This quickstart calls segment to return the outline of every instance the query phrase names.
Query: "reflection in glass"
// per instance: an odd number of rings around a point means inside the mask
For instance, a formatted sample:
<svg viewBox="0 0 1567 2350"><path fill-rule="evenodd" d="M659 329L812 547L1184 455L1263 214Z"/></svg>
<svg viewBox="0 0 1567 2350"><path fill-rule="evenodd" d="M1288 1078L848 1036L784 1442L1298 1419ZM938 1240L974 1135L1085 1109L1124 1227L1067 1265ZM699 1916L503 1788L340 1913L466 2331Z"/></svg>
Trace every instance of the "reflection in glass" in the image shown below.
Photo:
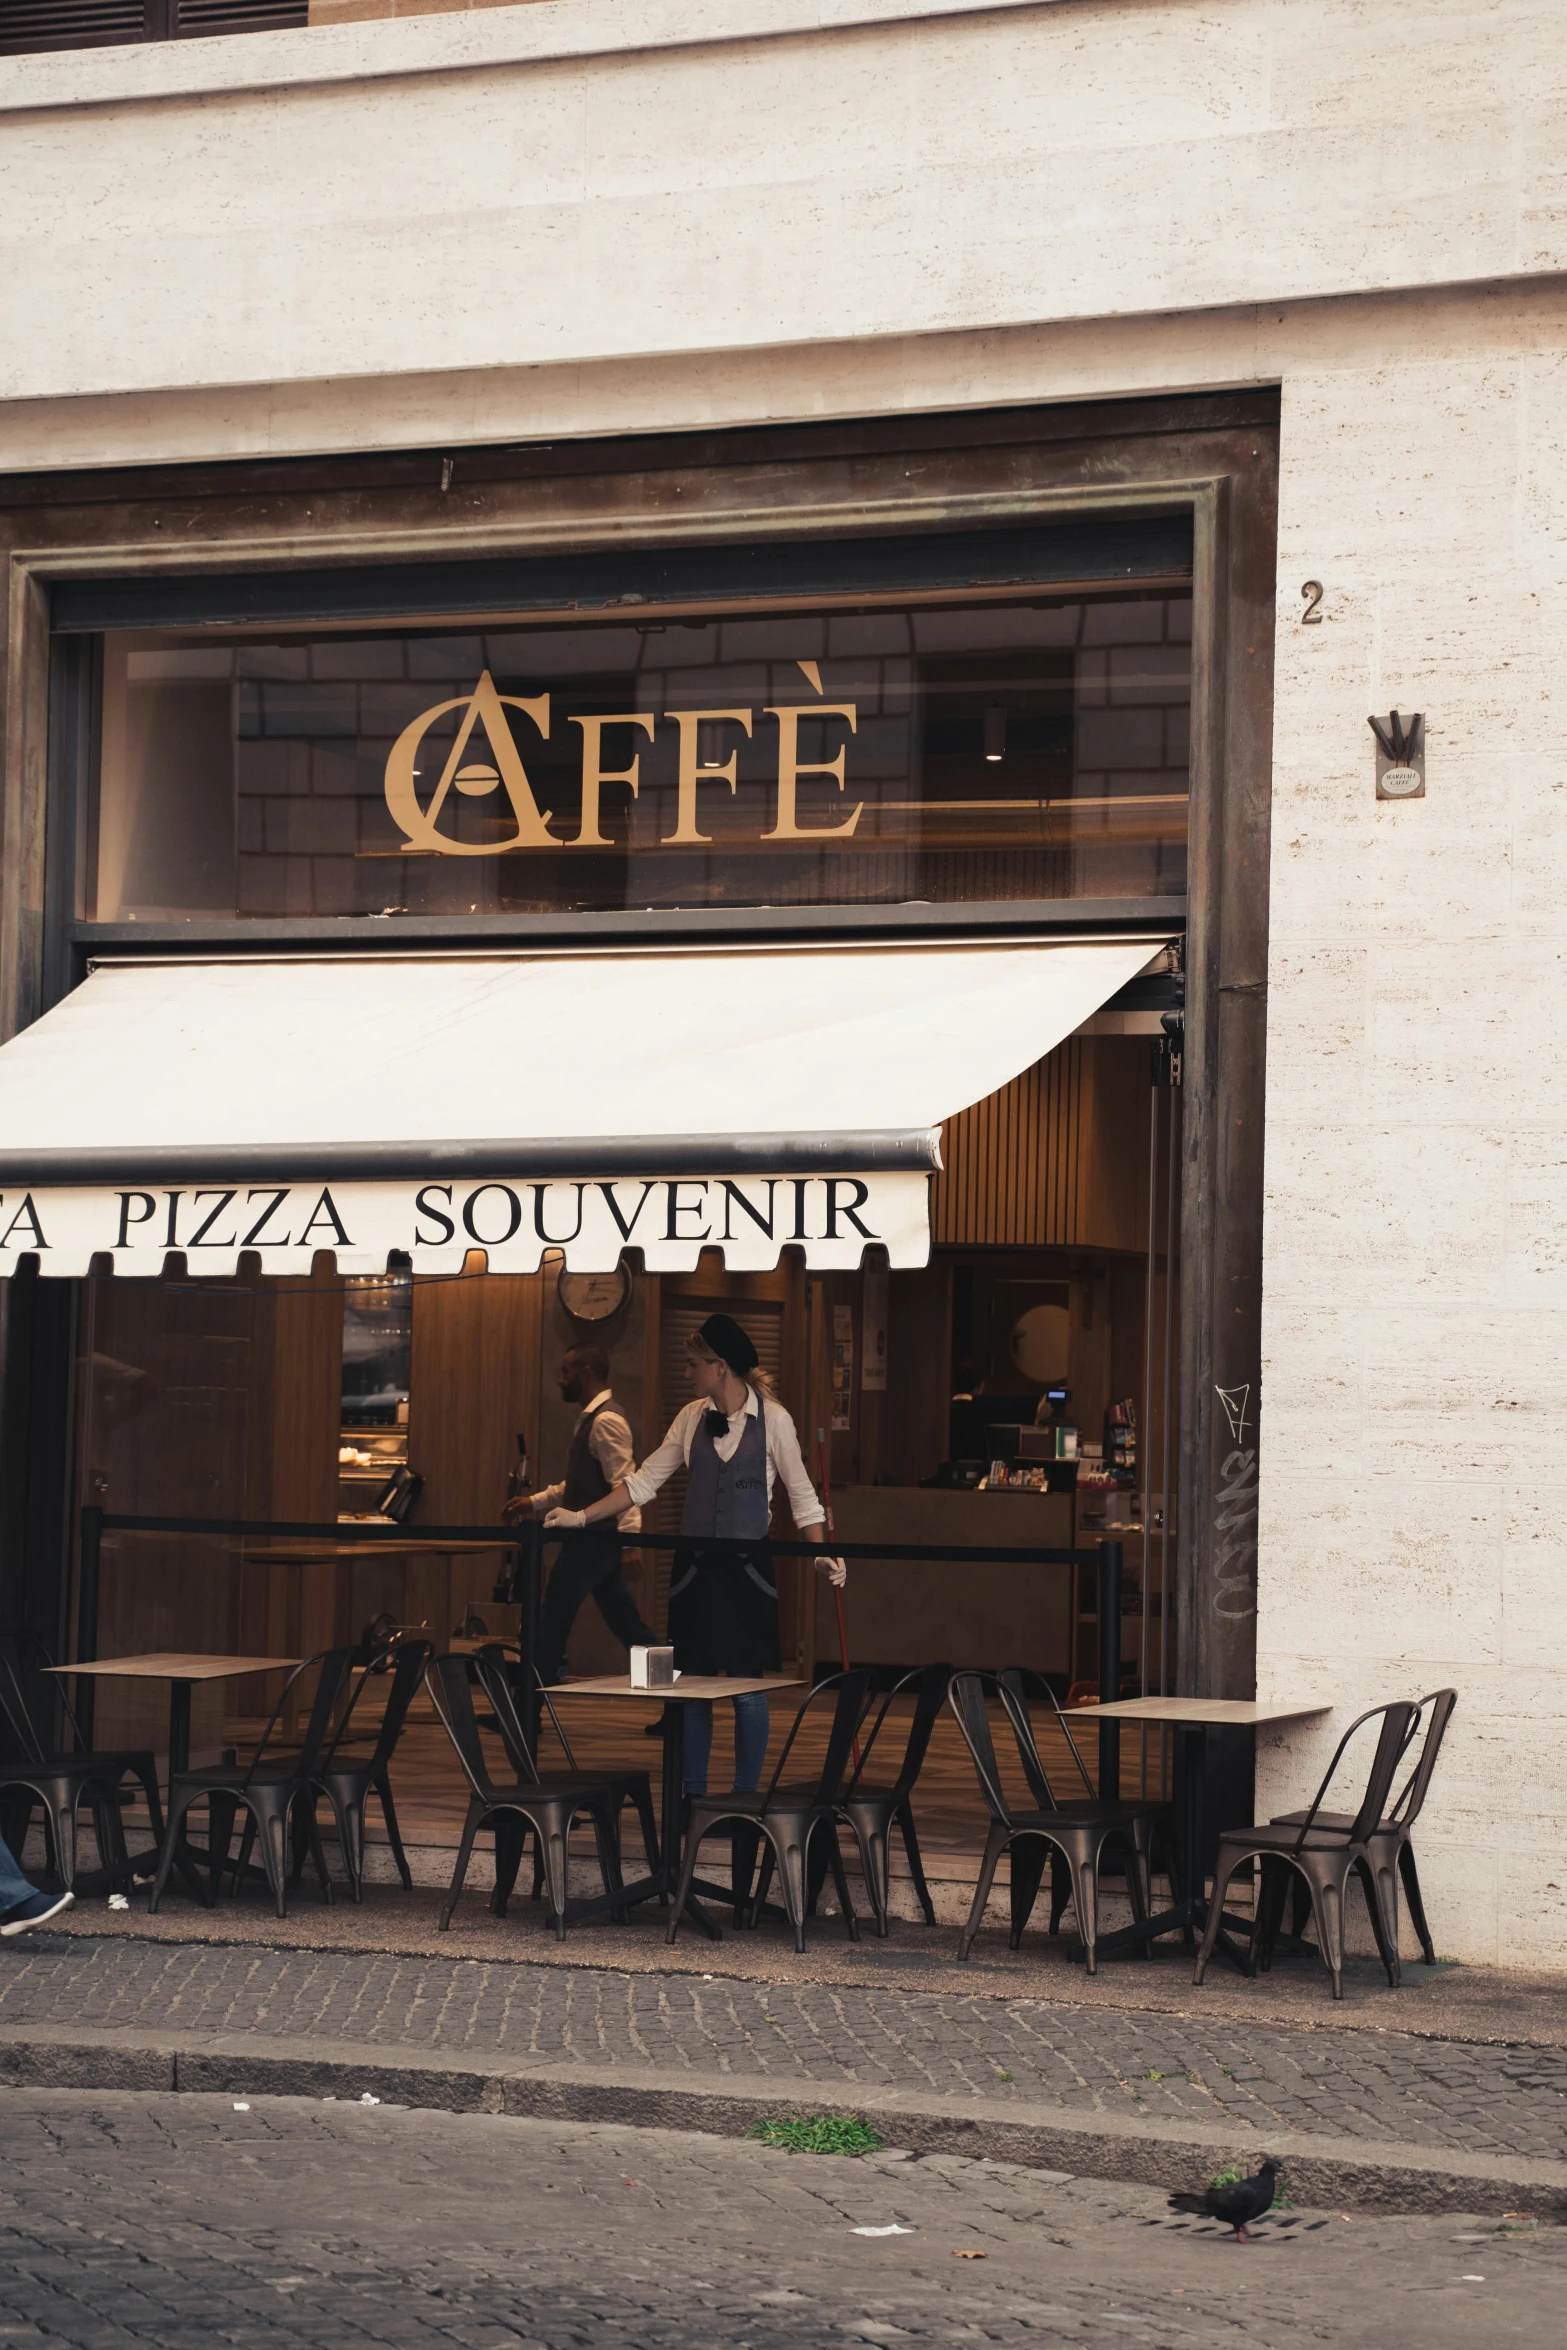
<svg viewBox="0 0 1567 2350"><path fill-rule="evenodd" d="M412 1278L406 1275L345 1278L341 1426L345 1431L405 1427L408 1419L412 1324Z"/></svg>
<svg viewBox="0 0 1567 2350"><path fill-rule="evenodd" d="M199 911L249 917L473 913L653 906L1144 896L1185 890L1191 596L1143 592L1083 599L371 635L120 634L107 638L93 902L85 910L101 921Z"/></svg>

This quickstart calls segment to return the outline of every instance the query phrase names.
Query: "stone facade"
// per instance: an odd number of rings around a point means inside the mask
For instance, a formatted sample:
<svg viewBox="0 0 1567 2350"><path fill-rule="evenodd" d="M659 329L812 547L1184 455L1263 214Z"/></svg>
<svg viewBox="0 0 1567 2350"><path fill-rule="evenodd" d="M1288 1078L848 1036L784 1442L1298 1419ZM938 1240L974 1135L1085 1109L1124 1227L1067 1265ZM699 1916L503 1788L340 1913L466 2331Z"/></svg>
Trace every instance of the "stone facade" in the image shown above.
<svg viewBox="0 0 1567 2350"><path fill-rule="evenodd" d="M1462 1698L1420 1846L1438 1943L1454 1957L1567 1968L1567 1546L1558 1524L1567 1465L1567 1138L1549 1025L1567 943L1567 739L1556 707L1567 623L1567 41L1554 0L1034 0L973 10L933 0L549 0L544 4L9 62L0 108L0 466L8 470L504 440L1278 383L1282 386L1258 1693L1357 1703L1455 1682ZM1377 803L1368 713L1425 714L1428 796ZM1270 1743L1258 1765L1261 1804L1295 1803L1331 1731Z"/></svg>

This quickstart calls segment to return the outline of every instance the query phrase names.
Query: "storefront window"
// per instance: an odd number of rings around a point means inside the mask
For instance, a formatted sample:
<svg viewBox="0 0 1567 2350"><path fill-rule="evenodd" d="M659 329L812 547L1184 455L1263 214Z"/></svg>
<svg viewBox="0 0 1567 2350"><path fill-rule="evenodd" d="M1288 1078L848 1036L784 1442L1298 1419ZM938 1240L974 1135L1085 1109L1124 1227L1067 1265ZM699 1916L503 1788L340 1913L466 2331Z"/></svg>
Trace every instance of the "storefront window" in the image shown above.
<svg viewBox="0 0 1567 2350"><path fill-rule="evenodd" d="M107 636L87 919L493 913L653 907L1173 895L1186 890L1190 596L1134 593L1071 601L974 602L869 611L409 633L118 632Z"/></svg>

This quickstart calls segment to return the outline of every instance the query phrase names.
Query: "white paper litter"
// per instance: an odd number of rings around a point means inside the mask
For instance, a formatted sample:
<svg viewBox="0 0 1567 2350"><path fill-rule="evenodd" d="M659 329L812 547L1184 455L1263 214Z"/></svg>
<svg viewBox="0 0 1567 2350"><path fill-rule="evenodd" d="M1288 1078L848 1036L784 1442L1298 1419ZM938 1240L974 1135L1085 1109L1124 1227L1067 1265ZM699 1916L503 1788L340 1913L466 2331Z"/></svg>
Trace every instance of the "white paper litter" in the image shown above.
<svg viewBox="0 0 1567 2350"><path fill-rule="evenodd" d="M129 1898L124 1894L115 1892L108 1896L107 1906L114 1911L128 1911L130 1906Z"/></svg>
<svg viewBox="0 0 1567 2350"><path fill-rule="evenodd" d="M247 2112L251 2110L249 2103L244 2101L234 2101L233 2110L237 2112Z"/></svg>
<svg viewBox="0 0 1567 2350"><path fill-rule="evenodd" d="M359 2101L362 2106L378 2106L381 2102L378 2097L367 2091L361 2094Z"/></svg>
<svg viewBox="0 0 1567 2350"><path fill-rule="evenodd" d="M898 2223L893 2223L883 2226L857 2226L851 2231L860 2236L867 2237L885 2237L916 2232L912 2228L906 2227Z"/></svg>

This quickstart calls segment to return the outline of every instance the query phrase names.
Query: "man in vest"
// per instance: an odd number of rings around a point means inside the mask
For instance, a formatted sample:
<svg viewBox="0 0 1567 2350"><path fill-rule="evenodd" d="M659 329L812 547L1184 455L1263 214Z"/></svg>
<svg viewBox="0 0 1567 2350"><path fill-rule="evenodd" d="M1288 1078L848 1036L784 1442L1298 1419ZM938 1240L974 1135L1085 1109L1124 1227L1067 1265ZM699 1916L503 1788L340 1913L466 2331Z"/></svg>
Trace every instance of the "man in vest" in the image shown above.
<svg viewBox="0 0 1567 2350"><path fill-rule="evenodd" d="M508 1517L532 1512L542 1518L556 1505L580 1512L610 1493L634 1467L631 1427L609 1389L609 1359L603 1347L579 1343L566 1352L557 1375L563 1401L579 1405L563 1480L506 1507ZM627 1647L651 1644L656 1637L644 1621L622 1571L622 1551L594 1534L575 1533L563 1540L542 1600L538 1665L546 1685L559 1681L565 1668L567 1645L576 1616L590 1592L611 1632ZM642 1523L640 1510L635 1504L620 1512L616 1522L621 1533L636 1532Z"/></svg>

